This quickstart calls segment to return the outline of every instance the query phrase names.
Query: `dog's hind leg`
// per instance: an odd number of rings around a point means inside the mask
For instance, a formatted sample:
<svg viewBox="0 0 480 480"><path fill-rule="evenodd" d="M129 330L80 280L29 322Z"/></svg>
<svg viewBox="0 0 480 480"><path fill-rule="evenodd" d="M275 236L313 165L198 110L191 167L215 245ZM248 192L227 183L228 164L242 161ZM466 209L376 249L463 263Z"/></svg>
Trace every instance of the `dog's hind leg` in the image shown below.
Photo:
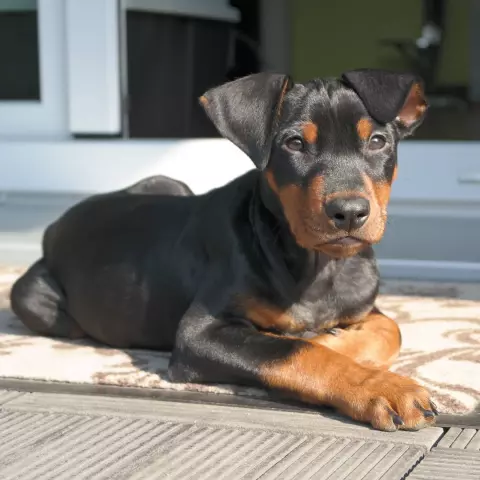
<svg viewBox="0 0 480 480"><path fill-rule="evenodd" d="M66 311L66 298L61 288L49 272L42 258L35 263L13 284L10 295L10 301L12 310L27 327L33 331L47 336L68 338L72 339L83 337L84 333L75 321Z"/></svg>

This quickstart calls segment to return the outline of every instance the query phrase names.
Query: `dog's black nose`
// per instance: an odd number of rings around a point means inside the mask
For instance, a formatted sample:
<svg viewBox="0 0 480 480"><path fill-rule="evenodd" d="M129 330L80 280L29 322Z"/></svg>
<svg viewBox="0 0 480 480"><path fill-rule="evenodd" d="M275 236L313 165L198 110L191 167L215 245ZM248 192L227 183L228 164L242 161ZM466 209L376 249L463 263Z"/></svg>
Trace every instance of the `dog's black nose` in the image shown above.
<svg viewBox="0 0 480 480"><path fill-rule="evenodd" d="M348 231L360 228L366 221L370 213L370 205L367 199L360 197L354 197L352 198L336 198L327 203L325 207L325 211L327 215L334 223L337 228Z"/></svg>

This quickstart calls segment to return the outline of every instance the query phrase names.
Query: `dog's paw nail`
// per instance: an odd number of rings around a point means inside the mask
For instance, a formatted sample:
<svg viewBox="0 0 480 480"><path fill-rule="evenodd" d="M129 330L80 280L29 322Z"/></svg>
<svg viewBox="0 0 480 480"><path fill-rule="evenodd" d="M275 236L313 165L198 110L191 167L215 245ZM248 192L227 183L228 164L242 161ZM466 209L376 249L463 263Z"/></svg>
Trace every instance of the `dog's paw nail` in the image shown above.
<svg viewBox="0 0 480 480"><path fill-rule="evenodd" d="M395 414L393 414L392 417L393 423L398 426L404 425L404 423L402 419L399 415Z"/></svg>
<svg viewBox="0 0 480 480"><path fill-rule="evenodd" d="M430 405L431 409L435 415L439 415L439 412L436 405L433 401L430 401Z"/></svg>
<svg viewBox="0 0 480 480"><path fill-rule="evenodd" d="M420 402L415 401L415 405L423 414L425 418L431 418L435 416L436 414L432 411L424 408L423 406L418 403ZM433 410L433 408L431 409Z"/></svg>
<svg viewBox="0 0 480 480"><path fill-rule="evenodd" d="M391 408L387 408L387 410L391 417L393 422L396 426L399 426L404 425L403 419L393 410Z"/></svg>

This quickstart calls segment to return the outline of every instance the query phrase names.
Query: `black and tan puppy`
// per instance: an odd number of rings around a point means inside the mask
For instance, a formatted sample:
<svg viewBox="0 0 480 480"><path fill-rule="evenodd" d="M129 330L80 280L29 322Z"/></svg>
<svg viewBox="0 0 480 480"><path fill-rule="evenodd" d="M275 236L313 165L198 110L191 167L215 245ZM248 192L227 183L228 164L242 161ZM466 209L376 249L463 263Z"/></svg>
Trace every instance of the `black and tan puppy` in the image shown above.
<svg viewBox="0 0 480 480"><path fill-rule="evenodd" d="M205 195L193 196L186 185L161 177L148 179L128 189L89 198L69 210L44 233L43 256L14 285L11 296L12 309L30 329L49 336L74 337L85 334L111 346L173 350L169 371L173 382L228 382L262 386L313 404L330 405L349 416L383 430L418 429L433 423L435 410L426 391L415 382L387 371L399 352L401 340L398 325L373 307L378 289L378 276L372 247L384 233L390 189L397 170L397 143L419 125L427 108L420 81L411 75L360 69L344 74L341 79L316 80L303 84L292 83L288 76L262 73L246 77L208 91L199 101L221 134L242 149L254 162L256 169Z"/></svg>

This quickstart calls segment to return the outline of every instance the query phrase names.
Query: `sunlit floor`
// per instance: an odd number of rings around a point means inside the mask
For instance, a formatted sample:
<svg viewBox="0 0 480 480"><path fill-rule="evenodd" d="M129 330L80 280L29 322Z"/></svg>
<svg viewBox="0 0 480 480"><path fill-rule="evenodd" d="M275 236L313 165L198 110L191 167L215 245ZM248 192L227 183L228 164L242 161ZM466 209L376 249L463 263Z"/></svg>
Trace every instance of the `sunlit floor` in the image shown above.
<svg viewBox="0 0 480 480"><path fill-rule="evenodd" d="M20 380L18 375L0 379L0 474L1 480L114 479L247 479L391 479L475 479L480 471L480 412L478 408L466 415L439 415L437 427L414 432L384 433L352 422L329 411L250 397L115 386L72 381L72 376L81 371L87 358L76 355L67 371L70 382L54 381L52 370L42 381ZM405 322L406 309L398 305L398 298L387 294L403 292L411 302L419 301L417 295L429 295L428 312L434 308L437 293L444 307L457 310L464 326L471 301L465 300L478 294L478 287L447 285L433 287L429 284L405 282L383 285L386 306L394 310L399 308ZM3 344L3 368L11 362L17 346L23 353L28 374L32 374L32 359L35 353L25 355L30 341L12 331ZM435 330L420 329L429 341L438 341ZM8 285L17 270L11 269L4 273ZM132 372L122 358L120 372ZM428 325L433 324L423 308L422 318ZM0 307L7 307L7 298L0 296ZM56 349L60 352L73 352L71 346ZM146 377L144 356L141 377ZM458 331L458 323L453 322L451 329ZM469 344L462 357L465 364ZM473 385L474 378L468 378L468 385ZM447 312L450 323L455 316ZM42 363L38 357L34 367ZM64 357L61 365L69 365Z"/></svg>
<svg viewBox="0 0 480 480"><path fill-rule="evenodd" d="M400 480L406 477L428 479L471 479L480 469L480 433L474 428L430 428L415 432L379 432L334 416L325 416L319 412L304 412L242 406L176 402L160 400L56 393L30 393L0 390L0 479L164 479L277 479L381 479Z"/></svg>

